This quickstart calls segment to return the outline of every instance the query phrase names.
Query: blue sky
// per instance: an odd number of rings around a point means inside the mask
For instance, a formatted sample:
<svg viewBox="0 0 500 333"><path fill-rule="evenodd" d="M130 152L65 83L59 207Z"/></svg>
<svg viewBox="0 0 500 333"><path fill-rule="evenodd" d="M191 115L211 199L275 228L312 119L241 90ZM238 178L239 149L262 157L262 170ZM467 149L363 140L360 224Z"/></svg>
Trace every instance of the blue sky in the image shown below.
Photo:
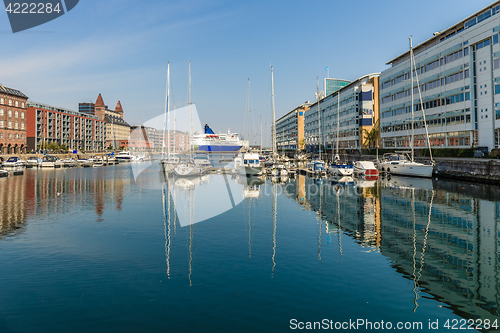
<svg viewBox="0 0 500 333"><path fill-rule="evenodd" d="M413 35L415 45L431 37L433 32L445 29L490 4L492 1L423 0L419 1L326 1L248 1L196 0L192 1L138 0L82 0L73 10L57 19L24 32L12 34L6 13L0 13L0 39L2 44L0 56L0 84L23 91L33 101L76 110L79 102L95 102L99 92L112 110L119 99L124 109L125 119L131 124L143 123L164 111L167 60L171 65L172 99L177 108L187 104L188 82L188 59L192 64L193 101L196 105L202 124L207 123L217 132L228 130L247 133L247 78L250 78L252 110L251 114L252 138L258 139L260 115L264 126L265 142L269 142L269 129L271 121L271 92L270 65L274 65L276 116L280 117L307 100L313 101L317 76L321 82L326 76L325 67L329 67L330 77L353 80L367 74L386 70L385 63L409 49L407 36Z"/></svg>

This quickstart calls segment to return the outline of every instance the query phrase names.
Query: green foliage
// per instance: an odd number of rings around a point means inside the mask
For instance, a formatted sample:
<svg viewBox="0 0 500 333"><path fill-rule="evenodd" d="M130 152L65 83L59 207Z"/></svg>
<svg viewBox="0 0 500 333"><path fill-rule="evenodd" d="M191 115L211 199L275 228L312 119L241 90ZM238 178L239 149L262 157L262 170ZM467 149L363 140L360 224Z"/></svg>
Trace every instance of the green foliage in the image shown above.
<svg viewBox="0 0 500 333"><path fill-rule="evenodd" d="M63 143L60 147L61 150L68 151L68 146L67 148L66 144Z"/></svg>
<svg viewBox="0 0 500 333"><path fill-rule="evenodd" d="M363 130L366 136L365 138L365 142L363 143L364 147L370 148L375 146L378 141L380 132L379 129L379 120L377 120L377 121L369 132L367 129Z"/></svg>
<svg viewBox="0 0 500 333"><path fill-rule="evenodd" d="M54 151L59 150L59 145L58 147L57 143L53 142L47 145L47 149L52 150Z"/></svg>
<svg viewBox="0 0 500 333"><path fill-rule="evenodd" d="M112 151L113 149L113 148L110 144L107 148L107 150Z"/></svg>

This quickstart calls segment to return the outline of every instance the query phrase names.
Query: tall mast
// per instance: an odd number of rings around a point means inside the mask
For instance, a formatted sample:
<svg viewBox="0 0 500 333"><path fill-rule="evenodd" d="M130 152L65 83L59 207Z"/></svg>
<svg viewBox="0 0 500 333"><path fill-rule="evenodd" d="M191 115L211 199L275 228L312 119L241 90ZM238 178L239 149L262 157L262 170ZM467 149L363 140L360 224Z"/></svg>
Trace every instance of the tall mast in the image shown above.
<svg viewBox="0 0 500 333"><path fill-rule="evenodd" d="M191 64L189 60L189 79L188 77L189 86L188 101L190 117L190 126L189 141L189 145L190 157L192 154L191 155L192 152L191 146L192 144L191 139L193 132L192 110L192 104L191 85Z"/></svg>
<svg viewBox="0 0 500 333"><path fill-rule="evenodd" d="M251 110L250 95L250 81L248 77L248 100L247 102L248 106L247 110L248 116L248 131L249 149L251 144L250 141L250 114Z"/></svg>
<svg viewBox="0 0 500 333"><path fill-rule="evenodd" d="M275 116L275 111L274 92L274 87L273 70L273 66L271 66L271 74L272 92L271 96L272 100L272 147L273 159L276 155L276 135Z"/></svg>
<svg viewBox="0 0 500 333"><path fill-rule="evenodd" d="M260 115L260 154L262 154L262 115Z"/></svg>
<svg viewBox="0 0 500 333"><path fill-rule="evenodd" d="M411 162L414 162L414 103L413 98L414 100L413 93L413 58L412 41L412 37L409 37L410 49L410 64L411 82L410 86L411 94L411 117L412 121L411 126L412 126L411 143L410 141L411 147Z"/></svg>
<svg viewBox="0 0 500 333"><path fill-rule="evenodd" d="M164 130L163 132L165 136L165 126L166 128L166 140L163 140L162 147L162 158L166 157L165 156L165 145L167 145L167 156L170 156L170 124L169 117L170 119L169 110L169 88L170 81L169 83L170 75L170 66L168 61L167 70L167 76L165 105L164 122Z"/></svg>
<svg viewBox="0 0 500 333"><path fill-rule="evenodd" d="M319 79L317 76L317 88L316 99L318 107L317 109L318 115L318 125L319 133L318 131L319 137L319 143L318 147L319 155L319 160L321 160L321 147L322 143L321 130L321 126L320 107L320 100L321 98L319 90Z"/></svg>

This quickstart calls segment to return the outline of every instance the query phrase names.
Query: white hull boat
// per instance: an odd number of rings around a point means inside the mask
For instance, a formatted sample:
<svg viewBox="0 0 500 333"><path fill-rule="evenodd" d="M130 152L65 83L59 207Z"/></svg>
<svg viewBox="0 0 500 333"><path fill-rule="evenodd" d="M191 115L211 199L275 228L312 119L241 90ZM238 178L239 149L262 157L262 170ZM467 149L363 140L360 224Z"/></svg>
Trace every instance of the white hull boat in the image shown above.
<svg viewBox="0 0 500 333"><path fill-rule="evenodd" d="M184 177L196 176L201 174L202 172L201 168L193 163L188 163L184 162L179 164L174 168L174 172L177 176Z"/></svg>
<svg viewBox="0 0 500 333"><path fill-rule="evenodd" d="M379 176L379 173L373 162L369 161L356 161L353 166L354 168L354 174L360 176Z"/></svg>

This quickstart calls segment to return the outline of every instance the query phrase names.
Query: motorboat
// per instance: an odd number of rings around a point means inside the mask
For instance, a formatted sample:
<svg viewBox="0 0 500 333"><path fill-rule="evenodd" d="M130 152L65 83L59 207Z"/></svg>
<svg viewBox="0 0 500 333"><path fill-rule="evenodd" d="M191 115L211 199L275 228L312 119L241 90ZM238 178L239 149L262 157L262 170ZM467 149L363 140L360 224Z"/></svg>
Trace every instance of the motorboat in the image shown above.
<svg viewBox="0 0 500 333"><path fill-rule="evenodd" d="M77 161L75 159L71 158L67 158L63 160L62 163L64 167L73 167L77 165Z"/></svg>
<svg viewBox="0 0 500 333"><path fill-rule="evenodd" d="M244 153L242 159L242 164L239 168L240 172L240 174L244 175L253 176L261 175L262 173L263 166L258 153Z"/></svg>
<svg viewBox="0 0 500 333"><path fill-rule="evenodd" d="M133 157L133 155L128 151L123 151L119 153L118 153L116 157L116 159L120 162L128 162L132 161Z"/></svg>
<svg viewBox="0 0 500 333"><path fill-rule="evenodd" d="M381 171L396 175L406 176L410 176L428 178L432 178L433 169L433 165L428 165L421 163L413 161L407 157L407 155L400 153L387 153L389 154L384 154L382 159L378 166Z"/></svg>
<svg viewBox="0 0 500 333"><path fill-rule="evenodd" d="M3 163L3 167L22 167L26 166L26 161L23 160L18 157L14 156L12 157L10 157Z"/></svg>
<svg viewBox="0 0 500 333"><path fill-rule="evenodd" d="M42 168L47 167L56 168L60 168L62 165L62 163L58 157L51 155L44 155L39 165Z"/></svg>
<svg viewBox="0 0 500 333"><path fill-rule="evenodd" d="M5 177L9 176L9 172L5 170L0 169L0 177Z"/></svg>
<svg viewBox="0 0 500 333"><path fill-rule="evenodd" d="M41 162L41 159L35 156L31 156L33 157L29 157L26 163L26 166L29 167L38 167L40 162Z"/></svg>
<svg viewBox="0 0 500 333"><path fill-rule="evenodd" d="M379 176L379 173L377 169L372 161L357 161L353 164L354 170L354 174L360 176Z"/></svg>

